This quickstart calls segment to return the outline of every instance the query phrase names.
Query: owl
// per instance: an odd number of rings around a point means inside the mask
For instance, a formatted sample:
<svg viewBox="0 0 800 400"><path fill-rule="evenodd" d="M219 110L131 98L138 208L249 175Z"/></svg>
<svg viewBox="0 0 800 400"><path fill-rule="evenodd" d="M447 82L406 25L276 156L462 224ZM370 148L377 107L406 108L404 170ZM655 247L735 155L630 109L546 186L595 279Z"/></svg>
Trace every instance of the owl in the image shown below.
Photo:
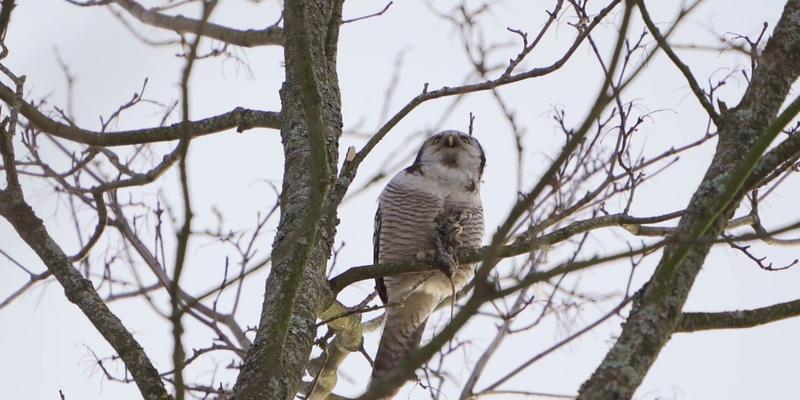
<svg viewBox="0 0 800 400"><path fill-rule="evenodd" d="M423 143L412 165L395 175L381 193L375 219L374 238L374 263L430 260L439 270L399 274L376 279L376 289L383 303L388 304L383 332L375 359L372 376L373 380L396 367L404 358L418 347L429 316L439 304L455 291L461 289L473 276L474 265L457 265L456 256L459 249L473 249L481 246L484 232L483 212L480 194L481 179L485 164L485 155L480 143L473 137L462 132L450 130L433 135Z"/></svg>

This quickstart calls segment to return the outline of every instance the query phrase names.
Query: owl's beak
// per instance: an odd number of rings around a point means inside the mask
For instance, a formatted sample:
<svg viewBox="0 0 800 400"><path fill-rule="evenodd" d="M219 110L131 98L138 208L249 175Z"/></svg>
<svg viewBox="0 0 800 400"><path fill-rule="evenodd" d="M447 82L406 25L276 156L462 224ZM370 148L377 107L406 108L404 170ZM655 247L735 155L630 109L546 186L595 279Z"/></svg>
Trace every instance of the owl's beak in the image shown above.
<svg viewBox="0 0 800 400"><path fill-rule="evenodd" d="M447 146L450 147L454 147L454 143L455 139L453 136L448 136L446 140L447 142Z"/></svg>

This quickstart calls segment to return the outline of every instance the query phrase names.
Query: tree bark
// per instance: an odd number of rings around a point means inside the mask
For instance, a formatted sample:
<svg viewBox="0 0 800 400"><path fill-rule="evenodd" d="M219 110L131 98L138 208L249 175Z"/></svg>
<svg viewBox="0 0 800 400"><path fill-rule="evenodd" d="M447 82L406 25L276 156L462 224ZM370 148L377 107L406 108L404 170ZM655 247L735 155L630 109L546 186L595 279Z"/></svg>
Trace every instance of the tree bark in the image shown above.
<svg viewBox="0 0 800 400"><path fill-rule="evenodd" d="M719 206L730 180L735 178L746 179L732 174L743 161L742 155L747 154L751 146L775 118L791 87L800 73L800 0L789 0L779 22L761 57L741 102L734 108L721 114L719 126L719 140L713 160L679 224L676 236L680 237L697 232L698 221L714 218L712 225L699 236L694 244L676 244L667 247L653 277L636 297L630 314L617 341L588 381L582 385L578 399L630 399L661 350L677 327L681 317L681 311L696 277L705 261L713 240L717 238L744 195L744 191L738 192L725 210L714 217L714 211Z"/></svg>
<svg viewBox="0 0 800 400"><path fill-rule="evenodd" d="M90 281L84 278L78 270L73 266L68 257L49 234L42 220L36 216L32 208L24 200L21 192L8 189L0 192L0 213L14 228L19 235L33 250L63 287L66 297L73 303L77 305L97 330L114 349L125 364L126 368L131 374L144 399L151 400L162 400L171 399L164 386L158 372L152 364L141 346L98 295Z"/></svg>
<svg viewBox="0 0 800 400"><path fill-rule="evenodd" d="M246 357L234 390L235 399L292 399L296 394L315 339L317 314L330 303L330 292L325 276L325 269L335 234L336 218L325 212L328 189L335 178L338 151L337 147L342 125L340 96L336 71L336 50L342 5L340 0L318 1L286 0L284 4L285 60L286 78L280 93L282 102L281 133L285 157L281 204L281 218L273 246L272 271L266 283L266 290L259 326L254 343Z"/></svg>

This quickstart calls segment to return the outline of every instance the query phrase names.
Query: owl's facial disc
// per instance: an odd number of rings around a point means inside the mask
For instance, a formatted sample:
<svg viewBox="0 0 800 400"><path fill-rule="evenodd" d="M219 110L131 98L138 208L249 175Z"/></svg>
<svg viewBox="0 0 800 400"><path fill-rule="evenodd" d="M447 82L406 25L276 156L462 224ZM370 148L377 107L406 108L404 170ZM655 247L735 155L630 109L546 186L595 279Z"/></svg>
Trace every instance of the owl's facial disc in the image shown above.
<svg viewBox="0 0 800 400"><path fill-rule="evenodd" d="M481 146L475 138L462 132L450 130L439 133L428 139L422 146L415 161L415 164L440 164L449 168L461 170L476 178L480 178L482 174L485 161L484 154Z"/></svg>

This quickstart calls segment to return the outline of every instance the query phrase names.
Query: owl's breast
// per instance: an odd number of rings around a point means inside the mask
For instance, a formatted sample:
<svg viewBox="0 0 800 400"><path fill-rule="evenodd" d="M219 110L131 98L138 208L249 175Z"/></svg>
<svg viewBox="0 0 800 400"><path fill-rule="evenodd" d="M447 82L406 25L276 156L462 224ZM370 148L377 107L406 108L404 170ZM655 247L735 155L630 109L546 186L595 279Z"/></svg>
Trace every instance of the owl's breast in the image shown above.
<svg viewBox="0 0 800 400"><path fill-rule="evenodd" d="M436 218L443 213L451 215L462 215L460 223L461 231L457 239L460 243L460 248L478 248L482 243L484 228L483 211L477 187L472 190L463 190L461 186L448 186L421 176L405 176L391 180L381 195L379 207L380 221L380 229L377 236L380 262L417 261L419 256L432 257L434 249L434 236L437 229ZM438 299L446 297L451 291L450 281L440 270L389 276L384 278L389 300L397 300L412 292L424 291ZM464 266L457 270L453 277L455 288L460 289L472 277L472 266Z"/></svg>
<svg viewBox="0 0 800 400"><path fill-rule="evenodd" d="M484 232L483 209L477 189L473 191L457 190L440 185L431 184L427 181L418 185L419 180L407 179L393 179L384 190L380 198L381 228L379 237L380 243L380 262L416 260L419 253L433 250L434 246L435 219L441 213L463 213L466 217L462 223L462 231L459 237L462 248L475 248L481 246Z"/></svg>
<svg viewBox="0 0 800 400"><path fill-rule="evenodd" d="M421 251L433 249L433 233L435 229L434 219L442 209L443 197L425 190L419 190L390 183L383 192L380 199L381 228L379 237L380 243L380 262L416 260L416 255Z"/></svg>

